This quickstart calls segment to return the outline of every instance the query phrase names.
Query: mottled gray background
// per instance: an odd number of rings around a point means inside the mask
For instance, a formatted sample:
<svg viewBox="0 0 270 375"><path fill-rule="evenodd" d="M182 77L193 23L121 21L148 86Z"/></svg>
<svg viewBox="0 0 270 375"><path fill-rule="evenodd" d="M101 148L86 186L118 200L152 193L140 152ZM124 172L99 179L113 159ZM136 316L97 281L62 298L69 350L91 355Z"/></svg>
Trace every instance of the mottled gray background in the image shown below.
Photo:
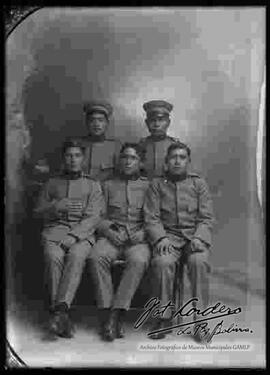
<svg viewBox="0 0 270 375"><path fill-rule="evenodd" d="M173 103L174 109L169 134L191 145L193 166L205 176L213 194L217 224L215 231L212 261L215 272L237 284L244 290L248 287L263 294L264 266L264 237L260 207L258 203L256 176L256 152L259 105L265 54L265 10L261 8L197 8L190 8L97 9L85 8L44 8L37 11L24 20L7 38L6 62L7 134L6 216L8 289L8 298L25 304L30 301L44 298L41 294L42 255L37 243L37 228L33 225L29 203L29 178L27 171L32 163L45 156L57 167L59 156L56 151L65 135L86 135L82 110L82 101L93 98L103 98L111 102L114 108L114 119L108 134L124 140L130 139L135 140L147 134L144 122L143 102L151 99L164 99Z"/></svg>

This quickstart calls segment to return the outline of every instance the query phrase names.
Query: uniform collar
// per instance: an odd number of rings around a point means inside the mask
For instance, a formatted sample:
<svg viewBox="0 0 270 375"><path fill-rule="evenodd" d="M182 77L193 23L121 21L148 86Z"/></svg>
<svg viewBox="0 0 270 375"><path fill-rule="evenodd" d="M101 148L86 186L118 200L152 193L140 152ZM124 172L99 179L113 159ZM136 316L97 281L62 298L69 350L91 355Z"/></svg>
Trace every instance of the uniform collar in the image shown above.
<svg viewBox="0 0 270 375"><path fill-rule="evenodd" d="M64 170L63 172L63 176L67 179L73 180L81 178L83 176L83 172L82 171L72 172Z"/></svg>
<svg viewBox="0 0 270 375"><path fill-rule="evenodd" d="M175 182L179 182L184 180L188 177L188 173L186 173L183 175L174 175L167 172L166 174L166 178L170 181Z"/></svg>
<svg viewBox="0 0 270 375"><path fill-rule="evenodd" d="M104 142L105 138L105 134L103 134L99 136L93 135L89 135L88 138L89 141L94 143L99 142Z"/></svg>
<svg viewBox="0 0 270 375"><path fill-rule="evenodd" d="M140 172L137 173L132 175L126 175L122 173L121 174L120 171L118 175L121 180L125 180L126 181L130 180L134 181L139 179L141 176Z"/></svg>
<svg viewBox="0 0 270 375"><path fill-rule="evenodd" d="M167 138L167 134L165 133L166 134L156 135L152 135L152 134L148 137L155 142L159 141L164 140Z"/></svg>

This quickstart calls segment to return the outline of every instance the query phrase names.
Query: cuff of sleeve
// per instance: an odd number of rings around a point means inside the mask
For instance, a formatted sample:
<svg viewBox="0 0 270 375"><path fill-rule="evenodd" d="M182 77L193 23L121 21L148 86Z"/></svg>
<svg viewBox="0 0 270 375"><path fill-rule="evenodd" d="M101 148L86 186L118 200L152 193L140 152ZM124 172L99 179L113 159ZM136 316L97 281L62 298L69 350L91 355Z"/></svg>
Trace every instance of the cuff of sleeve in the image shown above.
<svg viewBox="0 0 270 375"><path fill-rule="evenodd" d="M166 236L162 236L164 237L160 237L157 241L154 242L153 246L155 246L165 238L168 238Z"/></svg>
<svg viewBox="0 0 270 375"><path fill-rule="evenodd" d="M209 246L211 245L211 233L209 229L204 225L200 225L195 232L193 237L196 238L197 238L204 242Z"/></svg>
<svg viewBox="0 0 270 375"><path fill-rule="evenodd" d="M194 236L194 240L195 238L201 241L206 247L210 247L210 243L206 241L198 236Z"/></svg>

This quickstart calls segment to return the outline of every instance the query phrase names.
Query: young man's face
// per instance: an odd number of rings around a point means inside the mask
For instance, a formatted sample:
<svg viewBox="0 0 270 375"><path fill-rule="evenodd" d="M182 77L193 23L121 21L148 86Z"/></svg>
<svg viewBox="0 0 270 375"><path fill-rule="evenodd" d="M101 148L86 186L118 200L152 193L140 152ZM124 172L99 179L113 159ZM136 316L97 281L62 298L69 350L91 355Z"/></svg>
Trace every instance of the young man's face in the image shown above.
<svg viewBox="0 0 270 375"><path fill-rule="evenodd" d="M77 172L82 170L83 160L84 160L84 156L83 152L80 147L70 147L68 148L67 148L64 154L64 161L66 170L70 172Z"/></svg>
<svg viewBox="0 0 270 375"><path fill-rule="evenodd" d="M98 112L92 112L94 113L87 114L86 120L86 124L88 129L89 134L93 136L100 136L104 134L106 130L108 124L108 120L105 114Z"/></svg>
<svg viewBox="0 0 270 375"><path fill-rule="evenodd" d="M168 171L170 174L177 175L182 175L186 173L190 162L190 158L189 157L186 149L184 149L178 148L171 151L167 158L167 163Z"/></svg>
<svg viewBox="0 0 270 375"><path fill-rule="evenodd" d="M153 116L147 118L145 122L151 135L157 136L159 135L163 135L167 133L167 130L170 124L170 119L168 116L164 115L151 115Z"/></svg>
<svg viewBox="0 0 270 375"><path fill-rule="evenodd" d="M128 176L133 175L139 172L140 170L140 157L137 153L135 149L127 147L120 155L120 169L122 173Z"/></svg>

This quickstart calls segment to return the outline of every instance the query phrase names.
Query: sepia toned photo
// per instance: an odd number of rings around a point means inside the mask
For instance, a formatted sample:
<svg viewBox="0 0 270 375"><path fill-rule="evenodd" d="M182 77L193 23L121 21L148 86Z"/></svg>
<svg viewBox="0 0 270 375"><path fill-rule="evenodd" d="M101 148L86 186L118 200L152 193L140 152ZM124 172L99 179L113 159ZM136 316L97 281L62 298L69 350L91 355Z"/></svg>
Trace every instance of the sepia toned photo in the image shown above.
<svg viewBox="0 0 270 375"><path fill-rule="evenodd" d="M265 217L265 128L266 79L265 56L266 7L260 7L20 7L5 7L5 134L5 232L6 368L266 368Z"/></svg>

